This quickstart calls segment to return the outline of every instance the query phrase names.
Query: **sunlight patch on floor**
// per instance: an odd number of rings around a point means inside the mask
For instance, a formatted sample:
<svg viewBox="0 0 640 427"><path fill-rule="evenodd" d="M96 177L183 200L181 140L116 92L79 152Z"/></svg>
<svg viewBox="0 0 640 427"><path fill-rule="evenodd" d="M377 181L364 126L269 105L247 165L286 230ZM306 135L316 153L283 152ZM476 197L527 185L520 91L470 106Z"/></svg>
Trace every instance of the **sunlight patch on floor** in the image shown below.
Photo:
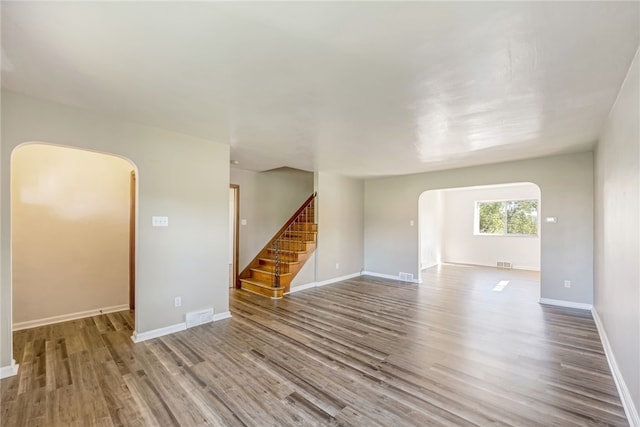
<svg viewBox="0 0 640 427"><path fill-rule="evenodd" d="M501 292L509 283L509 281L504 280L499 282L498 283L493 289L494 292Z"/></svg>

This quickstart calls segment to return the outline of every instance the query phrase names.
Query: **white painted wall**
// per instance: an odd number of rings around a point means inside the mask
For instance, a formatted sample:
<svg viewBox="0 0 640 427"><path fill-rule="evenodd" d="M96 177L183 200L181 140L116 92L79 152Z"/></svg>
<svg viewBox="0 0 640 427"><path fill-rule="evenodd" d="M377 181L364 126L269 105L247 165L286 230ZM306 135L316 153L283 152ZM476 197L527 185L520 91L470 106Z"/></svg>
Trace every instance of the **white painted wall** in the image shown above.
<svg viewBox="0 0 640 427"><path fill-rule="evenodd" d="M595 297L594 306L604 328L616 362L628 392L627 403L629 408L633 406L635 425L640 426L640 337L640 228L638 222L640 218L640 136L639 122L640 114L639 56L637 52L608 120L602 136L597 146L595 158L595 195L596 199L595 220Z"/></svg>
<svg viewBox="0 0 640 427"><path fill-rule="evenodd" d="M27 144L17 148L13 154L11 179L12 229L13 319L15 328L17 323L43 321L51 318L107 308L118 307L128 308L129 298L130 173L134 166L122 158L81 150L43 144Z"/></svg>
<svg viewBox="0 0 640 427"><path fill-rule="evenodd" d="M445 223L444 203L442 190L431 190L421 194L419 198L419 218L420 248L420 268L425 269L443 262L443 258L445 242L443 235Z"/></svg>
<svg viewBox="0 0 640 427"><path fill-rule="evenodd" d="M539 186L541 193L541 217L552 216L559 218L556 224L541 223L541 297L545 298L589 304L593 303L593 153L587 152L496 164L395 177L369 179L365 181L365 225L364 266L367 271L396 276L401 272L413 273L417 277L419 273L419 250L420 238L417 227L410 227L410 220L418 220L418 202L420 194L427 190L484 185L505 184L515 182L531 182ZM572 280L572 288L564 288L564 279Z"/></svg>
<svg viewBox="0 0 640 427"><path fill-rule="evenodd" d="M11 362L11 316L12 311L11 242L10 191L10 156L15 147L26 142L45 142L116 154L130 159L138 169L138 206L135 331L141 333L185 322L185 312L211 307L218 313L228 312L228 219L229 147L223 144L149 127L124 122L89 112L12 93L6 91L2 94L1 187L0 209L2 221L0 307L0 366L7 367ZM150 227L153 215L168 216L170 226L165 228ZM182 307L174 308L173 302L175 296L182 296Z"/></svg>
<svg viewBox="0 0 640 427"><path fill-rule="evenodd" d="M491 266L495 267L497 261L505 261L513 263L514 268L540 271L540 237L500 236L474 235L474 217L476 201L520 200L535 199L540 199L540 192L537 186L533 184L524 184L492 187L476 187L444 191L444 209L443 240L446 244L443 248L443 258L445 262Z"/></svg>

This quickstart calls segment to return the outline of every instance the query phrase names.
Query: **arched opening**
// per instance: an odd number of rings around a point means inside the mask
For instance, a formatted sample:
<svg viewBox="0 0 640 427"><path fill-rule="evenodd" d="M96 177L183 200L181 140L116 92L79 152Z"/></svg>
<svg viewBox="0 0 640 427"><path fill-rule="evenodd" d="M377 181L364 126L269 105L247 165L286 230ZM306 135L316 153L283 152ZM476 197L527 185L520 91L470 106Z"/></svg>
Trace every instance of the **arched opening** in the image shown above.
<svg viewBox="0 0 640 427"><path fill-rule="evenodd" d="M540 219L541 199L540 187L532 183L511 183L507 184L441 189L424 191L419 197L419 250L418 269L420 282L428 269L435 269L444 264L497 268L518 271L534 272L528 276L537 278L538 287L536 301L539 296L539 287L541 235Z"/></svg>
<svg viewBox="0 0 640 427"><path fill-rule="evenodd" d="M12 329L16 331L111 312L128 311L130 320L134 322L132 310L135 301L136 167L131 161L115 155L38 142L21 144L13 150L11 160L11 213Z"/></svg>

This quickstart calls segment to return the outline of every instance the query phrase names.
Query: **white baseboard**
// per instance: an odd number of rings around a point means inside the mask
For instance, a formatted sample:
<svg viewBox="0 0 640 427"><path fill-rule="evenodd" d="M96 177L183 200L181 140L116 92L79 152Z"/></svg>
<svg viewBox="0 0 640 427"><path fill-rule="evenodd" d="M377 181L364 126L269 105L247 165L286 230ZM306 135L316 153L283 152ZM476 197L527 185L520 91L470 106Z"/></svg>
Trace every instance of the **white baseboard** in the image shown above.
<svg viewBox="0 0 640 427"><path fill-rule="evenodd" d="M226 311L226 312L215 314L214 313L213 320L214 322L232 317L230 311Z"/></svg>
<svg viewBox="0 0 640 427"><path fill-rule="evenodd" d="M440 264L448 264L464 266L472 266L494 268L498 268L496 264L473 263L461 262L444 261ZM511 269L506 270L522 270L539 272L541 271L540 267L525 266L521 265L517 265L513 264Z"/></svg>
<svg viewBox="0 0 640 427"><path fill-rule="evenodd" d="M355 272L357 273L354 273L337 277L322 281L316 282L316 287L319 287L335 283L342 281L351 279L357 277L358 277L362 274L359 272Z"/></svg>
<svg viewBox="0 0 640 427"><path fill-rule="evenodd" d="M512 268L515 270L522 270L529 271L540 272L540 268L533 267L527 266L519 266L517 265Z"/></svg>
<svg viewBox="0 0 640 427"><path fill-rule="evenodd" d="M19 365L17 364L16 363L14 359L12 359L11 363L9 366L1 367L0 370L0 379L6 378L9 377L14 376L18 373Z"/></svg>
<svg viewBox="0 0 640 427"><path fill-rule="evenodd" d="M310 289L316 287L316 282L313 282L309 283L293 287L291 287L289 292L285 294L289 294L305 290Z"/></svg>
<svg viewBox="0 0 640 427"><path fill-rule="evenodd" d="M564 300L560 300L545 298L540 298L539 301L540 304L556 306L562 307L579 309L586 310L592 310L592 305L590 304L573 302Z"/></svg>
<svg viewBox="0 0 640 427"><path fill-rule="evenodd" d="M131 338L134 343L137 343L182 331L187 329L186 323L182 323L176 324L169 326L148 331L141 333L137 333L135 330ZM213 322L229 318L231 318L231 314L229 310L218 314L214 314L213 318Z"/></svg>
<svg viewBox="0 0 640 427"><path fill-rule="evenodd" d="M599 334L602 345L618 391L626 415L631 427L640 427L640 416L638 410L635 406L629 390L619 369L611 346L609 341L603 324L599 316L595 307L593 307L591 312Z"/></svg>
<svg viewBox="0 0 640 427"><path fill-rule="evenodd" d="M289 294L316 287L319 287L331 284L361 276L361 272L356 272L358 273L354 273L326 280L318 282L313 282L297 286L290 288L290 291L285 294Z"/></svg>
<svg viewBox="0 0 640 427"><path fill-rule="evenodd" d="M49 317L35 320L13 323L13 331L15 331L32 328L59 323L104 314L127 310L130 308L128 304L95 309L79 312Z"/></svg>
<svg viewBox="0 0 640 427"><path fill-rule="evenodd" d="M140 333L134 331L131 338L134 343L139 343L151 339L156 338L178 332L182 331L187 329L185 322L169 326L148 331Z"/></svg>
<svg viewBox="0 0 640 427"><path fill-rule="evenodd" d="M363 271L361 275L366 275L376 277L383 278L391 280L401 281L409 283L415 283L417 284L421 282L417 279L414 279L410 281L403 280L402 281L398 275L392 275L386 274L367 271Z"/></svg>

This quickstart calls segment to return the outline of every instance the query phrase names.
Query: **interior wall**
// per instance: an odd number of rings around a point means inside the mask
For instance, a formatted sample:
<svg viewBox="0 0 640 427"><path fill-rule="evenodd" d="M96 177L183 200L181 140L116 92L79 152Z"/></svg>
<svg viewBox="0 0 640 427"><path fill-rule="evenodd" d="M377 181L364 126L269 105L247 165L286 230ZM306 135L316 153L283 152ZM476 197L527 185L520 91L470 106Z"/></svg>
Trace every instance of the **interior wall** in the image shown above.
<svg viewBox="0 0 640 427"><path fill-rule="evenodd" d="M262 172L257 172L231 168L231 183L240 185L240 203L239 250L239 271L242 271L264 246L314 191L314 178L313 173L289 168L283 168Z"/></svg>
<svg viewBox="0 0 640 427"><path fill-rule="evenodd" d="M129 236L130 172L133 168L131 164L119 157L49 145L29 144L17 148L13 155L11 172L12 234L13 318L14 324L109 307L129 305Z"/></svg>
<svg viewBox="0 0 640 427"><path fill-rule="evenodd" d="M2 95L2 159L1 171L2 253L0 367L11 364L11 287L10 258L11 238L6 231L11 229L9 159L14 148L25 142L44 142L115 154L130 159L138 169L138 202L136 290L136 332L141 333L183 323L187 312L212 307L217 314L228 311L228 243L226 239L228 228L229 150L227 145L154 128L125 122L89 112L5 91ZM169 216L169 227L151 227L151 216ZM182 307L174 307L175 296L182 296Z"/></svg>
<svg viewBox="0 0 640 427"><path fill-rule="evenodd" d="M483 185L492 185L516 182L531 182L539 186L541 193L541 217L551 216L559 218L557 223L542 223L541 262L541 297L578 303L593 304L593 153L586 152L534 159L394 177L369 179L365 181L365 249L364 263L365 270L382 274L398 276L399 272L406 272L418 275L419 234L417 228L410 225L410 221L417 221L419 195L426 190ZM564 288L564 280L572 280L571 288Z"/></svg>
<svg viewBox="0 0 640 427"><path fill-rule="evenodd" d="M316 281L320 282L354 274L359 274L363 268L363 241L364 223L363 219L364 195L364 185L363 180L320 171L317 175L318 201L318 249L316 253L317 262Z"/></svg>
<svg viewBox="0 0 640 427"><path fill-rule="evenodd" d="M640 228L638 224L640 208L640 131L638 121L640 116L639 83L640 70L639 57L637 53L606 124L605 129L596 149L595 185L596 191L595 228L595 310L600 318L617 364L635 407L636 422L640 421L638 414L640 409Z"/></svg>
<svg viewBox="0 0 640 427"><path fill-rule="evenodd" d="M494 187L476 187L444 191L444 209L443 240L447 243L443 250L444 262L490 266L495 267L498 261L513 262L513 268L540 271L540 236L498 236L478 235L474 234L474 227L475 205L477 201L519 200L540 199L540 190L535 184L525 184Z"/></svg>
<svg viewBox="0 0 640 427"><path fill-rule="evenodd" d="M419 217L420 251L420 268L425 269L439 264L443 262L443 257L445 242L443 238L444 220L445 216L444 209L443 190L431 190L421 194L419 198Z"/></svg>

